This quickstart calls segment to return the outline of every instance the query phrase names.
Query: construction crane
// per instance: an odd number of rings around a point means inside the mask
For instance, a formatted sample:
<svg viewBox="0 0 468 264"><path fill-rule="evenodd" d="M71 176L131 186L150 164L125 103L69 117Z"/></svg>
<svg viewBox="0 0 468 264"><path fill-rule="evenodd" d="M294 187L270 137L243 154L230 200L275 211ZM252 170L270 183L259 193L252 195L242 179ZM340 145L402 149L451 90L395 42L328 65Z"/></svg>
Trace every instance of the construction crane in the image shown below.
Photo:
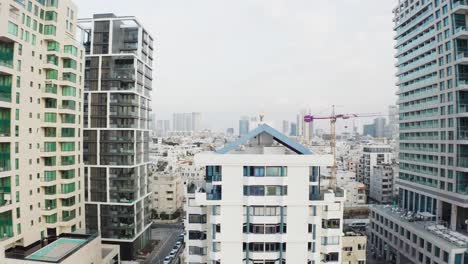
<svg viewBox="0 0 468 264"><path fill-rule="evenodd" d="M372 117L383 116L379 113L375 113L357 114L352 113L342 114L335 114L335 105L332 105L332 111L330 116L314 116L309 114L304 116L304 122L309 123L314 122L314 120L330 120L331 140L330 144L332 152L333 158L333 164L331 170L331 177L329 183L329 188L334 189L336 185L336 174L337 170L336 159L336 122L339 118L344 120L352 118L357 118Z"/></svg>

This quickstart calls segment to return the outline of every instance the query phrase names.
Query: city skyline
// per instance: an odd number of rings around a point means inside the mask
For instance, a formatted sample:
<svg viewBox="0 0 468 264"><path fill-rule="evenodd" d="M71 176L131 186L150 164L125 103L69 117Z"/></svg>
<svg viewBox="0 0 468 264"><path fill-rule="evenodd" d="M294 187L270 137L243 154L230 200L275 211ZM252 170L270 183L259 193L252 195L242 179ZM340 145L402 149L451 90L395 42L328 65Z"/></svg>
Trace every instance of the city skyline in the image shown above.
<svg viewBox="0 0 468 264"><path fill-rule="evenodd" d="M80 4L80 17L90 17L92 13L114 13L120 15L135 15L158 36L155 41L155 49L159 55L155 63L155 90L158 94L153 101L153 110L164 119L169 119L172 112L202 112L205 120L210 123L213 130L222 131L229 127L237 127L238 118L243 115L256 115L264 111L269 116L278 117L278 122L295 118L298 109L311 108L313 113L330 113L332 104L338 105L337 111L361 113L386 112L386 107L396 103L394 68L392 9L395 1L344 1L340 3L325 1L314 3L307 1L290 1L287 5L281 1L222 2L209 0L201 1L192 4L180 1L138 1L138 5L130 5L125 1L116 1L110 6L105 2L82 0ZM368 95L373 99L364 105L361 99ZM203 68L198 66L201 61L205 62ZM144 5L153 7L148 9L140 8ZM242 94L251 94L245 99ZM214 14L211 10L220 11ZM345 37L346 46L342 41Z"/></svg>

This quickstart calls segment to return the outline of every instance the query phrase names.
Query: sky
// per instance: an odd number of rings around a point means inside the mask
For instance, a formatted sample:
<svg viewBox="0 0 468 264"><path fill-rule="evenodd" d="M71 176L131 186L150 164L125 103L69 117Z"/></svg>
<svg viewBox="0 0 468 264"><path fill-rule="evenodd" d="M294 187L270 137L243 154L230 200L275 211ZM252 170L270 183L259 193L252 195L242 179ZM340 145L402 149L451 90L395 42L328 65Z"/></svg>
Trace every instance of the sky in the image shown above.
<svg viewBox="0 0 468 264"><path fill-rule="evenodd" d="M153 109L159 119L170 119L172 112L202 112L205 127L215 130L233 127L237 130L240 116L255 116L263 112L267 119L279 127L282 120L294 121L301 108L310 109L311 114L325 116L331 112L331 105L336 105L338 113L387 113L388 106L396 103L395 69L392 10L397 0L327 0L323 1L309 0L104 0L75 0L79 8L79 17L90 17L95 13L114 13L120 16L136 16L155 39ZM355 123L360 126L370 120L356 118ZM351 121L343 121L339 127L349 126ZM315 126L326 128L326 123Z"/></svg>

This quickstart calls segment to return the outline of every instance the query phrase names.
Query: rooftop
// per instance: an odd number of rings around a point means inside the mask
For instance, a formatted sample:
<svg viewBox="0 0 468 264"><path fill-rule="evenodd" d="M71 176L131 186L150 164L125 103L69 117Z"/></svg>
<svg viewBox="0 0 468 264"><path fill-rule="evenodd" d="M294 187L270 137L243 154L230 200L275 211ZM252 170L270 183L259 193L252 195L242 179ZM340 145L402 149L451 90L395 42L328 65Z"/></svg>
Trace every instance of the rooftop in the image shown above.
<svg viewBox="0 0 468 264"><path fill-rule="evenodd" d="M295 141L266 124L261 124L259 126L240 138L232 142L227 144L222 148L216 150L216 153L221 154L226 154L234 151L237 154L264 154L268 153L273 154L288 154L311 155L312 153L309 149Z"/></svg>
<svg viewBox="0 0 468 264"><path fill-rule="evenodd" d="M437 242L439 245L448 243L452 248L468 248L468 237L467 235L447 228L444 224L434 221L435 216L426 212L412 212L390 205L370 205L371 208L376 210L380 214L385 214L393 218L396 218L400 222L410 225L417 230L430 236L432 241Z"/></svg>
<svg viewBox="0 0 468 264"><path fill-rule="evenodd" d="M74 234L62 234L57 237L49 237L35 243L28 247L16 247L8 249L5 253L7 258L33 261L38 262L55 263L59 263L61 262L97 237L96 235Z"/></svg>

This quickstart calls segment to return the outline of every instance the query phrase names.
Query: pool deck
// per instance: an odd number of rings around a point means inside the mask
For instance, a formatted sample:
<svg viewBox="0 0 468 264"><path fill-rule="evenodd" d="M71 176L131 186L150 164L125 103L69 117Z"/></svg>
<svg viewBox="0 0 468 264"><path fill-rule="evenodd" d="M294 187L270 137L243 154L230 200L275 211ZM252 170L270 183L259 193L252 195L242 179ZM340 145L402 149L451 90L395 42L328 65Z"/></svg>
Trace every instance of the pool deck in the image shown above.
<svg viewBox="0 0 468 264"><path fill-rule="evenodd" d="M36 260L57 261L76 249L86 242L86 240L81 239L59 238L59 239L26 257L26 259Z"/></svg>

